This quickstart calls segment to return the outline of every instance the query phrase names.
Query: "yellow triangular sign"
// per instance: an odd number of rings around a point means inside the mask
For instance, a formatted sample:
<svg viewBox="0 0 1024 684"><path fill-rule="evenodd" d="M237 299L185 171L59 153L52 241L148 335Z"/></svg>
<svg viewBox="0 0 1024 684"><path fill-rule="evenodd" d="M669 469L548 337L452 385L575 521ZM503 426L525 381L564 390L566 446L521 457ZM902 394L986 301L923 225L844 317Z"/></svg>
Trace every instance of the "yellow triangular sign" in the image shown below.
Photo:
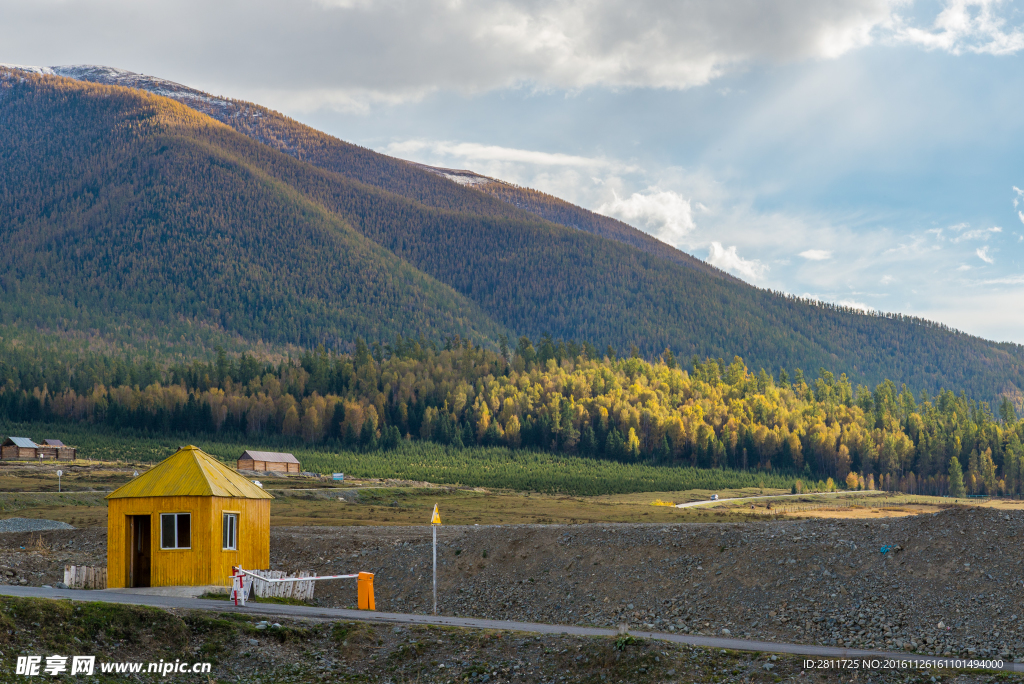
<svg viewBox="0 0 1024 684"><path fill-rule="evenodd" d="M441 525L441 521L438 509L437 504L435 504L432 515L431 524Z"/></svg>

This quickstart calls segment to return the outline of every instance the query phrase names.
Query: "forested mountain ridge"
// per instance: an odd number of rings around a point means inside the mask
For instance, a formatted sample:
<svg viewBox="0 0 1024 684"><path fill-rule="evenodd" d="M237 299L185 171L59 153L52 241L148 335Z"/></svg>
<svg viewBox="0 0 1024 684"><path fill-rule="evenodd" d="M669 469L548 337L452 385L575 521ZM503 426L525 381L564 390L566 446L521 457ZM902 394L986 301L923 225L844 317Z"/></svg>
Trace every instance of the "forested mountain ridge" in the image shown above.
<svg viewBox="0 0 1024 684"><path fill-rule="evenodd" d="M363 149L365 167L414 169L394 182L397 193L289 155L168 99L132 90L14 72L8 73L0 103L0 122L8 134L0 141L0 230L11 248L0 258L4 303L0 323L43 327L58 319L85 327L110 327L117 320L161 334L175 334L183 322L212 325L248 340L345 349L357 336L387 342L398 334L436 339L456 334L495 346L500 335L551 336L592 342L604 354L609 344L621 353L633 345L649 359L670 346L679 357L745 358L752 368L824 368L871 385L888 378L916 389L962 388L989 402L1024 385L1024 352L1018 345L999 345L912 318L867 315L789 298L680 264L596 235L558 225L472 190L479 211L445 209L467 189L407 164Z"/></svg>
<svg viewBox="0 0 1024 684"><path fill-rule="evenodd" d="M554 223L581 230L635 247L640 250L679 264L741 283L739 279L650 235L614 218L593 212L546 193L480 175L470 171L447 169L425 165L417 165L422 168L460 184L465 185Z"/></svg>
<svg viewBox="0 0 1024 684"><path fill-rule="evenodd" d="M494 341L506 331L470 301L366 239L341 218L304 198L249 161L270 155L299 163L171 100L129 90L48 77L6 78L0 73L0 208L2 323L45 327L63 319L85 329L141 328L151 334L172 335L196 322L211 325L250 340L303 346L344 345L357 336L435 335L438 330ZM237 153L251 147L248 161Z"/></svg>
<svg viewBox="0 0 1024 684"><path fill-rule="evenodd" d="M173 82L109 67L80 65L48 68L53 74L89 82L128 87L168 97L222 122L241 133L303 161L436 208L488 216L528 220L531 214L548 221L628 244L646 252L715 276L736 280L724 271L664 243L620 221L591 212L549 195L499 182L471 185L449 182L452 178L440 169L391 157L338 139L256 104L217 97Z"/></svg>

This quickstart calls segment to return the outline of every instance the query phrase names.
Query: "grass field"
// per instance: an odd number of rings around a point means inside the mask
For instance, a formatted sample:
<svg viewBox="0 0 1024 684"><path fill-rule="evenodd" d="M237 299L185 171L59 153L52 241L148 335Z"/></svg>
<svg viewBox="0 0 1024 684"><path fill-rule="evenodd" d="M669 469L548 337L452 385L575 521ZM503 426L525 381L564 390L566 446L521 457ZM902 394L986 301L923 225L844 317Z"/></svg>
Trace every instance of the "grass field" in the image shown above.
<svg viewBox="0 0 1024 684"><path fill-rule="evenodd" d="M121 432L113 433L83 425L17 424L0 426L0 433L26 436L34 439L57 438L77 447L79 458L124 463L153 463L167 457L183 444L192 443L232 466L245 449L280 450L293 452L305 470L322 474L341 472L359 477L397 479L580 496L701 489L711 491L750 487L788 489L793 479L776 473L754 472L631 464L495 447L458 449L420 441L404 442L392 452L360 452L306 448L300 442L281 439L221 441L185 437L159 438Z"/></svg>
<svg viewBox="0 0 1024 684"><path fill-rule="evenodd" d="M730 503L729 498L787 494L790 480L777 474L646 466L500 449L453 449L423 442L403 443L396 451L366 453L316 450L280 440L244 442L157 438L122 433L110 434L82 426L44 425L7 425L0 432L38 438L57 437L78 447L82 460L73 464L3 464L0 468L0 516L59 519L79 527L106 526L105 494L171 454L182 444L192 442L231 465L245 448L288 450L297 455L306 470L319 473L346 472L344 484L321 478L266 476L261 480L274 497L271 525L426 525L433 505L439 504L445 524L585 523L590 522L727 522L773 518L841 517L846 518L875 518L930 513L955 502L947 498L898 495L868 492L837 496L806 494ZM723 499L720 503L684 509L651 504L656 501L678 503L708 499L715 492ZM1020 508L1024 502L967 500L957 504ZM57 493L56 469L63 470L62 493Z"/></svg>
<svg viewBox="0 0 1024 684"><path fill-rule="evenodd" d="M769 501L755 500L740 502L725 501L705 508L712 511L726 511L734 514L745 512L755 517L871 519L934 513L945 508L957 506L1018 510L1024 509L1024 501L1017 499L1005 499L971 498L955 499L948 497L913 495L879 492L858 492L839 497L820 494L811 494L788 496Z"/></svg>
<svg viewBox="0 0 1024 684"><path fill-rule="evenodd" d="M785 490L756 488L713 490L700 489L587 496L577 496L472 487L441 486L370 479L347 480L344 484L321 479L293 477L263 479L267 490L275 496L271 509L272 526L427 525L433 505L438 504L444 524L566 524L612 522L632 523L699 522L731 522L787 518L880 518L932 513L946 506L963 505L1015 509L1024 509L1024 500L952 500L947 498L866 493L839 497L817 494L786 496ZM61 464L68 476L63 478L65 491L57 494L55 467L50 465L0 465L0 517L23 517L61 520L81 528L106 526L105 492L130 479L134 470L148 467L107 463L84 466ZM707 500L713 492L723 497L719 503L681 509L653 504L657 501L678 503ZM764 495L779 497L733 502L728 499ZM15 489L18 483L25 484L28 491Z"/></svg>
<svg viewBox="0 0 1024 684"><path fill-rule="evenodd" d="M753 518L746 511L687 509L651 505L654 500L688 501L706 499L711 493L706 490L642 493L587 497L466 487L424 486L390 486L378 480L355 480L341 484L302 478L275 478L265 481L267 490L276 497L271 506L271 525L426 525L435 502L440 507L444 524L478 524L630 522L733 521ZM130 478L135 466L115 470L107 464L84 467L74 466L74 476L64 478L65 492L57 493L55 467L43 465L18 466L6 464L0 467L0 518L17 517L55 519L80 527L102 527L106 525L105 491ZM739 496L781 492L777 490L746 489L718 491L722 496ZM19 491L8 487L22 479L33 491ZM96 479L104 491L82 491L96 484Z"/></svg>

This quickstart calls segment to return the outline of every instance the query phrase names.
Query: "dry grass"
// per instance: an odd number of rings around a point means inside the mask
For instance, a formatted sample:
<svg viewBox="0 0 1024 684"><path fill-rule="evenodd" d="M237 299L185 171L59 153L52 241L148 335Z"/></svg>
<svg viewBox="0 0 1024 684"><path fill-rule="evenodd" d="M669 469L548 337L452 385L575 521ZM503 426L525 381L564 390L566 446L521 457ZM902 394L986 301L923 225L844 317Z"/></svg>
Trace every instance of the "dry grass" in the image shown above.
<svg viewBox="0 0 1024 684"><path fill-rule="evenodd" d="M754 488L714 491L653 492L583 497L448 487L419 483L372 480L348 480L344 483L296 477L265 477L260 480L277 497L270 508L272 526L333 526L426 525L435 502L439 505L445 524L564 524L610 522L654 523L675 522L736 522L774 518L831 518L873 519L927 514L955 504L950 498L880 494L875 492L838 497L808 494L730 504L729 498L786 494L781 490ZM131 479L133 471L143 472L147 465L76 462L72 464L3 464L0 468L0 517L52 518L79 527L106 527L106 508L102 495ZM1024 501L969 499L956 504L1013 510L1024 508ZM81 495L89 500L56 499L56 469L64 470L63 490L75 492L92 489L100 491ZM706 500L716 493L724 500L717 504L681 509L651 504L656 501L679 503Z"/></svg>
<svg viewBox="0 0 1024 684"><path fill-rule="evenodd" d="M872 519L898 517L923 514L934 513L942 509L935 506L911 506L896 508L859 508L809 511L802 512L784 513L783 516L787 518L829 518L852 519Z"/></svg>
<svg viewBox="0 0 1024 684"><path fill-rule="evenodd" d="M694 522L750 520L751 516L743 511L687 509L650 505L655 499L674 500L669 493L599 497L578 497L502 492L470 491L439 488L383 488L360 491L359 503L290 497L279 498L272 503L272 525L413 525L428 524L434 503L438 504L443 522L447 524L536 524L553 523L566 524L600 522Z"/></svg>

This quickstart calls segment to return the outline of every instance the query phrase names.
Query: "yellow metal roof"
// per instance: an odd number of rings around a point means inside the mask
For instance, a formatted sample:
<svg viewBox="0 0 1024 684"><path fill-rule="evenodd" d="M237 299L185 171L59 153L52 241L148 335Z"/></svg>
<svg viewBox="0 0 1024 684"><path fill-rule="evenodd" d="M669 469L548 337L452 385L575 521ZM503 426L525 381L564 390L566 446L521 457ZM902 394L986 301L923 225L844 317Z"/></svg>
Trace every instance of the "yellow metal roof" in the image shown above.
<svg viewBox="0 0 1024 684"><path fill-rule="evenodd" d="M270 499L274 497L195 446L190 445L182 448L150 470L112 492L106 498L127 498L181 496L207 496L264 499Z"/></svg>

